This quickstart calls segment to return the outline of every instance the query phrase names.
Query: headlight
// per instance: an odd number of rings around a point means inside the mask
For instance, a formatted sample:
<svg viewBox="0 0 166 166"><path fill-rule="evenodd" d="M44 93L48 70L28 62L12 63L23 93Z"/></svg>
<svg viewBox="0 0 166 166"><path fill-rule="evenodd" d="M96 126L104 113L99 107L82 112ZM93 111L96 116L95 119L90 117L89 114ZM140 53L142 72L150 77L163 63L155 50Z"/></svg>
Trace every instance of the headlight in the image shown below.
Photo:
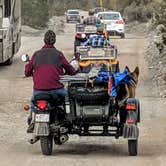
<svg viewBox="0 0 166 166"><path fill-rule="evenodd" d="M81 37L82 38L86 38L86 34L82 34Z"/></svg>

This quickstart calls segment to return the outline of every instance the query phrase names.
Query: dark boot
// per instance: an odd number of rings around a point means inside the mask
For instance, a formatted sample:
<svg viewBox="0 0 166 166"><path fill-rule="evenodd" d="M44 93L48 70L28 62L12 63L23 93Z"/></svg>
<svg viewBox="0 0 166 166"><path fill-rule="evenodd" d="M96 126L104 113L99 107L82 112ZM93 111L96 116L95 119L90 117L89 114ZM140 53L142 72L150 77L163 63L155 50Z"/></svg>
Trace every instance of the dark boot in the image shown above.
<svg viewBox="0 0 166 166"><path fill-rule="evenodd" d="M29 125L32 123L32 116L30 114L27 119L28 126Z"/></svg>
<svg viewBox="0 0 166 166"><path fill-rule="evenodd" d="M35 124L33 121L28 127L27 129L27 133L33 133L34 128Z"/></svg>

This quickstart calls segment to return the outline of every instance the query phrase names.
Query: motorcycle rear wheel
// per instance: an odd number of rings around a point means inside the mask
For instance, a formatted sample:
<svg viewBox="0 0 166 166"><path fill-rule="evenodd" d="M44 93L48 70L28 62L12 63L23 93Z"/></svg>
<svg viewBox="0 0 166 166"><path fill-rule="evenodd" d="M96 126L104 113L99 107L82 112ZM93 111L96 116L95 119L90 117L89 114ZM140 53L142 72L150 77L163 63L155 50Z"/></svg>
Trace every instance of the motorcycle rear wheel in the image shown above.
<svg viewBox="0 0 166 166"><path fill-rule="evenodd" d="M132 156L137 156L138 150L138 140L137 139L135 140L128 140L128 147L129 155Z"/></svg>
<svg viewBox="0 0 166 166"><path fill-rule="evenodd" d="M42 153L45 155L51 155L52 154L53 144L53 137L51 136L42 136L44 137L40 137L40 141Z"/></svg>

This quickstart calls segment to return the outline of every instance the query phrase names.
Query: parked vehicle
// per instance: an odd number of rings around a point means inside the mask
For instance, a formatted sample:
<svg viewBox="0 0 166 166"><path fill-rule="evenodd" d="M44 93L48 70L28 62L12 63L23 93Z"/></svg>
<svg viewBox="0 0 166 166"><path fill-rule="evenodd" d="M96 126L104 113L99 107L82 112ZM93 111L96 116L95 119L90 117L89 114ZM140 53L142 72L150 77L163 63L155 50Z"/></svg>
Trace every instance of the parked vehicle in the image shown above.
<svg viewBox="0 0 166 166"><path fill-rule="evenodd" d="M70 22L74 22L72 21L79 22L80 24L81 19L79 10L67 10L66 15L66 21L67 23Z"/></svg>
<svg viewBox="0 0 166 166"><path fill-rule="evenodd" d="M107 11L105 12L100 12L95 16L101 19L101 22L105 24L106 26L106 30L108 31L109 35L120 36L122 37L120 38L125 38L125 23L120 13L119 12Z"/></svg>
<svg viewBox="0 0 166 166"><path fill-rule="evenodd" d="M21 43L21 0L1 0L0 3L0 63L2 63L8 65L12 64L14 54L19 50Z"/></svg>

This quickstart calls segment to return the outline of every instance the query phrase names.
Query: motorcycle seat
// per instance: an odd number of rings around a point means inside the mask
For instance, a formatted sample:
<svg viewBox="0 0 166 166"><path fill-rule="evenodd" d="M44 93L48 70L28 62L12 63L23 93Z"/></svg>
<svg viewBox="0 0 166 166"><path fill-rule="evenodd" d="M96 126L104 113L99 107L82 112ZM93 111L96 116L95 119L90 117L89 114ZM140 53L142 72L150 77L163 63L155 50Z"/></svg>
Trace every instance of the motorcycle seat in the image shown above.
<svg viewBox="0 0 166 166"><path fill-rule="evenodd" d="M55 94L53 95L49 93L40 93L34 96L34 102L38 100L45 100L49 102L50 103L61 103L62 99L62 98Z"/></svg>

